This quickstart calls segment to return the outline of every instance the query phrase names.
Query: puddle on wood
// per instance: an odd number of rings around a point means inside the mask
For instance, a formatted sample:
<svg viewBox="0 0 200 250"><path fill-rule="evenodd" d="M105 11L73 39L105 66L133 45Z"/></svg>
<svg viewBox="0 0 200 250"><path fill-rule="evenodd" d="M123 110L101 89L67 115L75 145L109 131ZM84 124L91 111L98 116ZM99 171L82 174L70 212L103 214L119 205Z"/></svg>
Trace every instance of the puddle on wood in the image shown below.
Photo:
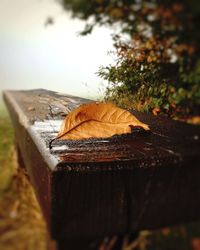
<svg viewBox="0 0 200 250"><path fill-rule="evenodd" d="M161 160L169 157L174 158L181 159L180 153L175 150L172 143L170 143L169 137L151 132L146 132L143 130L137 128L133 130L131 134L120 135L116 135L109 138L95 138L80 140L57 140L53 141L51 150L49 147L49 142L57 135L63 120L59 119L55 120L49 119L51 120L36 121L32 127L38 135L46 150L59 162L73 163L96 162L128 161L132 160L145 161L148 159L152 159L152 166L158 165ZM158 161L157 163L154 159Z"/></svg>
<svg viewBox="0 0 200 250"><path fill-rule="evenodd" d="M43 121L35 121L34 125L33 125L35 130L39 132L48 132L51 136L51 133L58 133L59 130L62 123L62 120L45 120Z"/></svg>
<svg viewBox="0 0 200 250"><path fill-rule="evenodd" d="M46 120L42 121L36 121L32 127L38 134L42 144L43 142L47 150L58 159L62 161L71 162L93 162L130 160L130 158L139 157L144 157L146 154L146 148L142 149L140 145L141 135L143 138L144 131L137 128L132 134L114 136L110 138L96 138L72 141L73 140L55 140L52 145L52 149L49 148L49 143L52 139L56 137L62 123L62 120ZM132 143L134 140L134 154L132 148Z"/></svg>

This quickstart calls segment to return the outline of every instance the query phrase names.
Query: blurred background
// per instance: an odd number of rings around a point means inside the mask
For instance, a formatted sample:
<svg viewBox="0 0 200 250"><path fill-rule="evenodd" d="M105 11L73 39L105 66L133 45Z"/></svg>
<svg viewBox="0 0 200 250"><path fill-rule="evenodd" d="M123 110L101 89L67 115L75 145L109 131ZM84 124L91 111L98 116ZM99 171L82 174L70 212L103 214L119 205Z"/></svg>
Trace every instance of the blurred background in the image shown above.
<svg viewBox="0 0 200 250"><path fill-rule="evenodd" d="M124 107L152 113L153 115L164 114L173 118L199 126L200 122L200 34L199 30L200 18L200 0L62 0L0 0L0 92L5 89L25 89L44 88L73 95L95 99L102 99L113 102ZM18 167L12 126L1 97L0 98L0 249L7 250L46 249L48 236L44 220L30 184ZM139 249L144 250L200 250L200 222L196 222L152 231L140 231L137 238L131 236L121 237L116 237L109 239L112 245L125 243L123 250ZM102 245L101 250L109 250Z"/></svg>
<svg viewBox="0 0 200 250"><path fill-rule="evenodd" d="M45 88L57 91L65 92L73 95L84 96L95 98L102 94L100 91L102 80L95 74L100 66L106 62L110 62L111 58L107 53L112 49L112 42L109 29L104 27L98 28L89 36L82 36L79 34L85 26L84 21L70 18L71 14L65 11L61 5L54 0L22 0L18 1L8 0L0 0L0 92L4 89L16 89Z"/></svg>

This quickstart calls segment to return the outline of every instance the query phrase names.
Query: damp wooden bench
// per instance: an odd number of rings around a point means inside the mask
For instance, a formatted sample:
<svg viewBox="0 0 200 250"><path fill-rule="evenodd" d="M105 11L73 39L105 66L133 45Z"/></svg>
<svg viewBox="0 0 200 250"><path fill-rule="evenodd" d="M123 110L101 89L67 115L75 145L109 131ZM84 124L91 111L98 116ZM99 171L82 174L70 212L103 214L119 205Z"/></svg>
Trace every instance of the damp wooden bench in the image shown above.
<svg viewBox="0 0 200 250"><path fill-rule="evenodd" d="M59 249L64 249L63 242L94 239L117 234L121 235L144 229L156 229L162 227L200 219L200 127L171 120L164 116L153 116L132 111L137 118L150 126L151 132L134 131L129 135L115 136L108 139L94 139L75 141L54 141L51 150L48 142L55 137L66 114L81 104L90 102L90 100L40 89L28 91L4 91L4 99L8 108L15 132L17 146L31 181L48 226L51 237L59 243Z"/></svg>

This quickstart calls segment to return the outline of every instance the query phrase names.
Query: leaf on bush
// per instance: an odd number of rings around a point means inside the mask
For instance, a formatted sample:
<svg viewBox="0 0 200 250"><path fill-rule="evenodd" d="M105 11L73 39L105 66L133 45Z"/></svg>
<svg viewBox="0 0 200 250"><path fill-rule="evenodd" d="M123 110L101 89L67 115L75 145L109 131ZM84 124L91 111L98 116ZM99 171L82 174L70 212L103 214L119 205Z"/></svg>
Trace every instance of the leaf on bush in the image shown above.
<svg viewBox="0 0 200 250"><path fill-rule="evenodd" d="M139 126L146 130L149 130L149 126L141 122L134 116L129 112L120 108L116 107L113 103L90 103L88 104L84 104L80 106L76 109L67 115L61 126L61 128L57 136L57 139L69 139L74 140L90 138L102 138L110 137L117 134L118 135L122 134L131 133L131 127Z"/></svg>

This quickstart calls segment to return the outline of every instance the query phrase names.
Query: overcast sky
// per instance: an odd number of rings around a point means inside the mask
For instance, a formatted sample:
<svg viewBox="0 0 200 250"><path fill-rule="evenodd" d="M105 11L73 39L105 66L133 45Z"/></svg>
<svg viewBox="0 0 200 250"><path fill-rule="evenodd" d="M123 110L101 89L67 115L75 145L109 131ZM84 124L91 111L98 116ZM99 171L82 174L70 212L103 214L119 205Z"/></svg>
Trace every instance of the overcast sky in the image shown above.
<svg viewBox="0 0 200 250"><path fill-rule="evenodd" d="M7 89L46 88L81 96L94 96L98 95L98 89L102 81L95 73L101 65L106 65L110 63L112 59L106 53L112 49L112 41L110 35L110 31L103 28L96 29L93 34L85 37L78 36L77 33L83 29L84 23L78 20L71 20L69 15L58 5L55 0L0 0L0 90ZM53 16L55 19L55 24L45 28L44 24L47 16Z"/></svg>

